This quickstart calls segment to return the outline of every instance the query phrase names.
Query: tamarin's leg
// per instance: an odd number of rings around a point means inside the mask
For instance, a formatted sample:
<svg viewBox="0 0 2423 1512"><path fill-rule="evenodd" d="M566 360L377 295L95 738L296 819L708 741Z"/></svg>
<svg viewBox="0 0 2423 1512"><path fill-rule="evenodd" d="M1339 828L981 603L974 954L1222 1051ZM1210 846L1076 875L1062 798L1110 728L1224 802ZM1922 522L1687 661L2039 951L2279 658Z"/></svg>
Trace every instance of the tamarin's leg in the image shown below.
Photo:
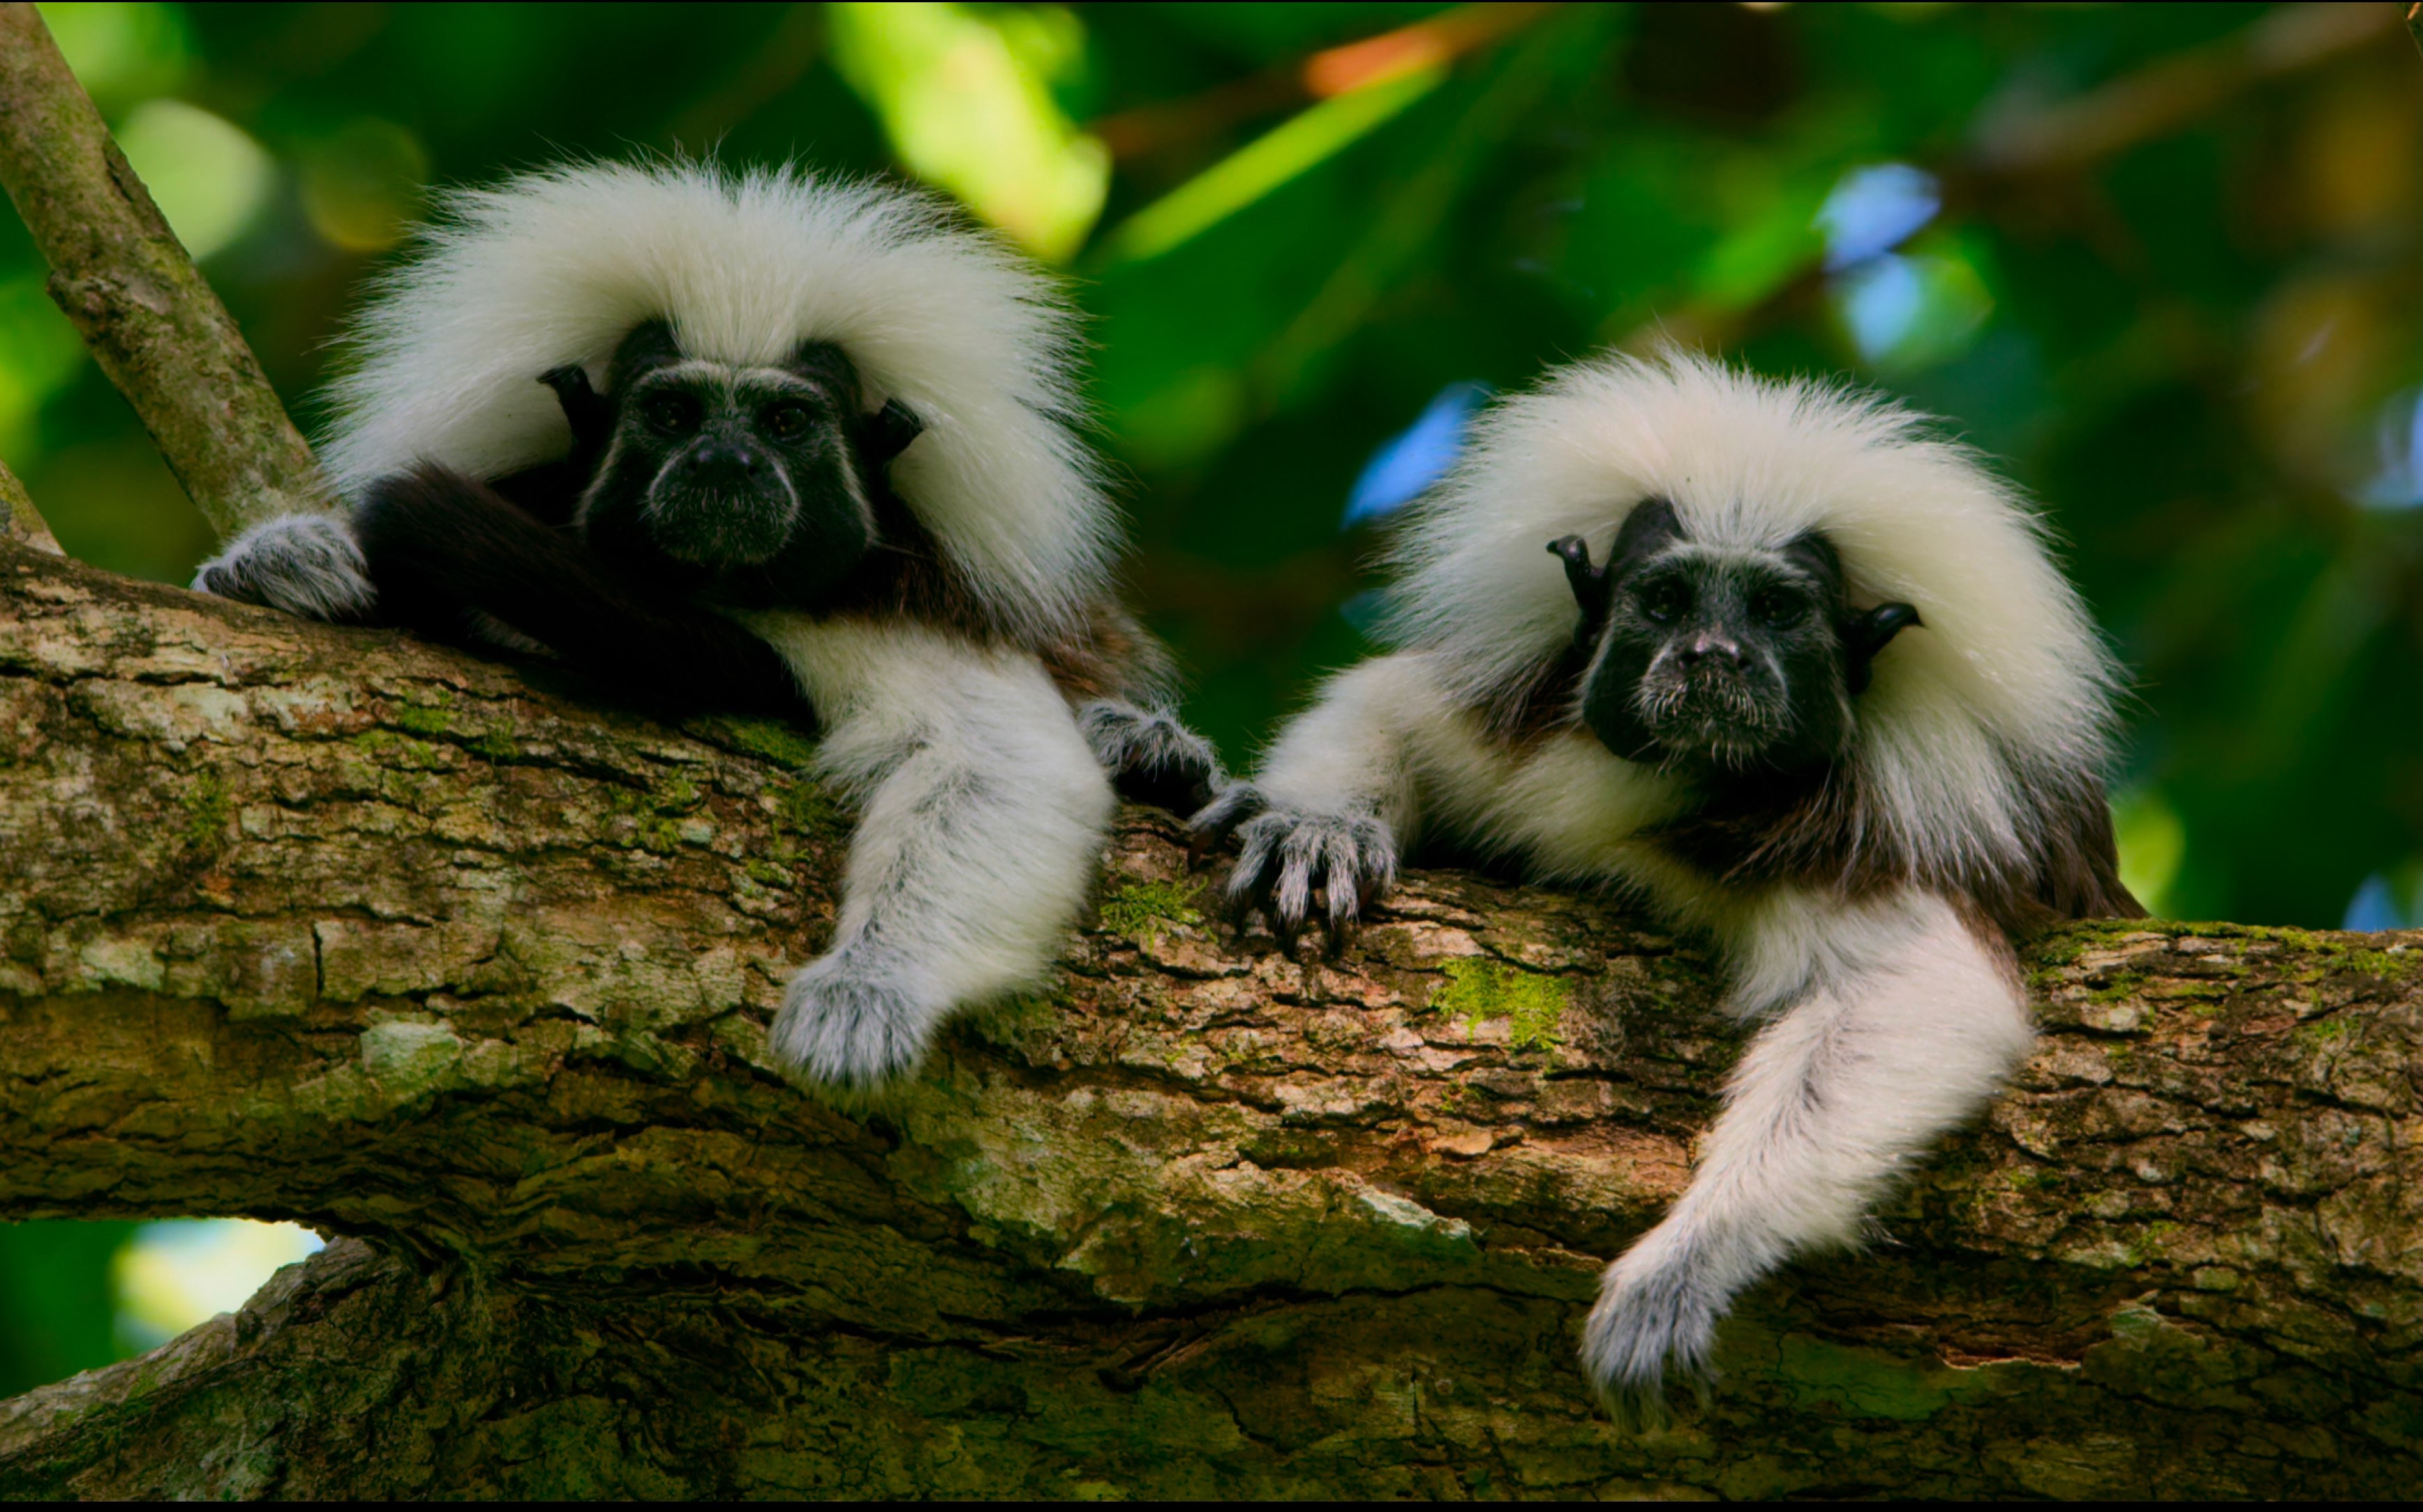
<svg viewBox="0 0 2423 1512"><path fill-rule="evenodd" d="M949 1012L1039 983L1049 969L1094 879L1115 802L1108 780L1040 663L1020 653L984 650L942 633L895 626L819 623L796 615L769 614L753 617L799 673L826 725L818 762L824 775L861 799L862 814L850 848L836 933L829 951L795 976L769 1038L776 1056L818 1082L868 1086L911 1070Z"/></svg>
<svg viewBox="0 0 2423 1512"><path fill-rule="evenodd" d="M1735 944L1736 1004L1754 1013L1781 1003L1783 1011L1753 1040L1736 1069L1689 1187L1665 1218L1608 1268L1586 1331L1584 1364L1609 1397L1652 1406L1668 1371L1705 1378L1717 1323L1738 1292L1800 1251L1854 1242L1865 1209L1881 1189L1987 1103L2028 1051L2033 1032L2016 968L2002 941L1983 938L1941 897L1911 892L1862 905L1782 903Z"/></svg>

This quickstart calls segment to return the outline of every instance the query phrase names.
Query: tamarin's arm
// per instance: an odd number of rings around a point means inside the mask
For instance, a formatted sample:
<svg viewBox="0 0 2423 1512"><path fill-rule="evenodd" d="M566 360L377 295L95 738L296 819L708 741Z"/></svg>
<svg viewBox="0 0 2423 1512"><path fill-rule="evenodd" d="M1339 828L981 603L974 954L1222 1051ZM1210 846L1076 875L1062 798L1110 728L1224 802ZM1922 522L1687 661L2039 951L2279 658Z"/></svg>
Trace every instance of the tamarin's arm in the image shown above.
<svg viewBox="0 0 2423 1512"><path fill-rule="evenodd" d="M604 573L580 544L476 480L447 468L425 465L373 484L356 510L353 531L377 592L379 618L443 638L461 638L468 612L483 613L548 648L568 664L647 706L663 711L782 714L797 718L807 711L804 696L774 650L744 627L711 611L641 591Z"/></svg>
<svg viewBox="0 0 2423 1512"><path fill-rule="evenodd" d="M2007 944L1941 896L1903 890L1849 904L1823 893L1782 892L1721 936L1734 983L1730 1006L1746 1016L1771 1016L1729 1078L1722 1111L1701 1143L1689 1186L1662 1221L1608 1268L1586 1328L1583 1358L1592 1380L1608 1400L1654 1416L1667 1377L1707 1378L1718 1322L1741 1290L1799 1253L1857 1243L1863 1212L1950 1130L1977 1114L2027 1054L2033 1036L2024 990Z"/></svg>
<svg viewBox="0 0 2423 1512"><path fill-rule="evenodd" d="M341 623L372 622L376 619L377 596L357 544L345 520L331 514L294 512L261 521L230 541L222 552L199 564L191 584L194 591L234 601L276 608L302 618Z"/></svg>
<svg viewBox="0 0 2423 1512"><path fill-rule="evenodd" d="M826 953L795 974L768 1040L779 1060L816 1082L869 1087L903 1076L920 1061L943 1019L959 1007L1032 987L1045 978L1095 879L1116 797L1062 696L1036 657L909 625L816 622L804 615L774 612L756 617L818 704L826 733L817 752L817 773L854 800L861 816L850 844L835 931Z"/></svg>

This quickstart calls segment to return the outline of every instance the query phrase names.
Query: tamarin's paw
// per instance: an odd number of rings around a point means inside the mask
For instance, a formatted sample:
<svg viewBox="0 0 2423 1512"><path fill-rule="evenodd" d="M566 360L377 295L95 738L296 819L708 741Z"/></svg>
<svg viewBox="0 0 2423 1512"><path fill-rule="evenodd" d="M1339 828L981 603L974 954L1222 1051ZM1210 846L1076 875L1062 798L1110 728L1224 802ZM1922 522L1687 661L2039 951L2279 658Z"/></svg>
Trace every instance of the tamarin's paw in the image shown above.
<svg viewBox="0 0 2423 1512"><path fill-rule="evenodd" d="M1666 1389L1670 1381L1683 1383L1703 1401L1714 1374L1712 1360L1718 1325L1730 1300L1706 1280L1703 1268L1638 1247L1606 1272L1599 1298L1585 1325L1582 1362L1606 1408L1618 1420L1633 1426L1661 1423L1667 1415Z"/></svg>
<svg viewBox="0 0 2423 1512"><path fill-rule="evenodd" d="M911 1072L923 1053L929 1013L897 980L871 972L841 955L816 960L793 977L768 1037L773 1055L803 1079L851 1090L870 1090Z"/></svg>
<svg viewBox="0 0 2423 1512"><path fill-rule="evenodd" d="M275 607L304 618L340 622L368 620L377 598L366 561L347 524L335 516L299 513L271 518L242 532L221 554L200 564L191 586L197 591L238 601Z"/></svg>
<svg viewBox="0 0 2423 1512"><path fill-rule="evenodd" d="M1316 813L1271 804L1262 793L1238 783L1192 820L1197 849L1206 851L1233 829L1241 836L1241 854L1224 890L1228 909L1242 927L1258 912L1266 920L1284 948L1291 952L1312 911L1315 891L1322 893L1322 920L1332 952L1343 945L1366 908L1394 883L1398 855L1391 829L1377 817L1361 814Z"/></svg>
<svg viewBox="0 0 2423 1512"><path fill-rule="evenodd" d="M1102 699L1086 702L1076 713L1080 728L1091 750L1124 797L1182 812L1192 811L1227 786L1226 775L1213 746L1164 709L1148 710L1121 700Z"/></svg>

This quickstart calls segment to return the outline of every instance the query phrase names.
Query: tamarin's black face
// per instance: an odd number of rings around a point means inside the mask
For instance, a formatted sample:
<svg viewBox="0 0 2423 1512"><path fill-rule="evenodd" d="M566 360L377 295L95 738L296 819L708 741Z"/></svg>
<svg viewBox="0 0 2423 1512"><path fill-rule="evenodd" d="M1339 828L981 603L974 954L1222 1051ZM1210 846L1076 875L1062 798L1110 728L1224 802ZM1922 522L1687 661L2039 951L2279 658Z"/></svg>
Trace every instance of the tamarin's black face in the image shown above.
<svg viewBox="0 0 2423 1512"><path fill-rule="evenodd" d="M1854 727L1853 698L1866 686L1872 657L1901 629L1919 622L1915 608L1899 603L1855 614L1846 607L1841 562L1829 542L1813 531L1776 550L1750 551L1693 543L1671 504L1653 498L1629 514L1605 567L1592 567L1581 538L1569 536L1552 544L1585 613L1577 638L1591 657L1580 693L1583 722L1615 753L1629 760L1706 773L1798 770L1836 759L1846 750Z"/></svg>
<svg viewBox="0 0 2423 1512"><path fill-rule="evenodd" d="M593 551L625 572L738 607L810 606L865 557L879 537L874 497L882 485L879 470L917 432L896 403L876 417L862 416L859 377L847 355L832 343L808 342L780 366L737 366L685 356L666 323L641 325L621 344L610 365L607 395L592 393L582 369L556 370L542 379L557 389L574 431L573 466L589 479L575 520Z"/></svg>

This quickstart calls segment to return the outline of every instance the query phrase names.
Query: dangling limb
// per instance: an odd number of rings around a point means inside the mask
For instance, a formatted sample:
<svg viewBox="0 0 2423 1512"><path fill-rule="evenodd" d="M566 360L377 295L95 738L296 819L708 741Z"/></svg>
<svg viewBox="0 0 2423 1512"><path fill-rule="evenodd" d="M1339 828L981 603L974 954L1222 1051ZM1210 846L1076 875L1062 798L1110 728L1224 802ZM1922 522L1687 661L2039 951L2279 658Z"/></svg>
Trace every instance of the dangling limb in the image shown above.
<svg viewBox="0 0 2423 1512"><path fill-rule="evenodd" d="M1986 1104L2026 1053L2033 1036L2017 971L2002 940L1981 937L1942 897L1905 892L1867 904L1829 905L1803 897L1774 906L1731 953L1737 977L1735 1002L1749 1012L1787 1004L1743 1055L1690 1185L1665 1219L1607 1269L1586 1330L1583 1361L1596 1386L1614 1403L1655 1412L1666 1375L1706 1378L1717 1324L1738 1292L1803 1250L1852 1243L1868 1205L1884 1188Z"/></svg>
<svg viewBox="0 0 2423 1512"><path fill-rule="evenodd" d="M850 848L836 934L829 951L795 976L769 1038L776 1056L813 1080L865 1088L911 1071L951 1012L1037 984L1047 973L1091 886L1116 802L1062 696L1036 660L1014 653L980 651L950 637L898 626L820 626L772 614L760 618L824 716L829 732L818 755L826 776L861 795L863 813Z"/></svg>

